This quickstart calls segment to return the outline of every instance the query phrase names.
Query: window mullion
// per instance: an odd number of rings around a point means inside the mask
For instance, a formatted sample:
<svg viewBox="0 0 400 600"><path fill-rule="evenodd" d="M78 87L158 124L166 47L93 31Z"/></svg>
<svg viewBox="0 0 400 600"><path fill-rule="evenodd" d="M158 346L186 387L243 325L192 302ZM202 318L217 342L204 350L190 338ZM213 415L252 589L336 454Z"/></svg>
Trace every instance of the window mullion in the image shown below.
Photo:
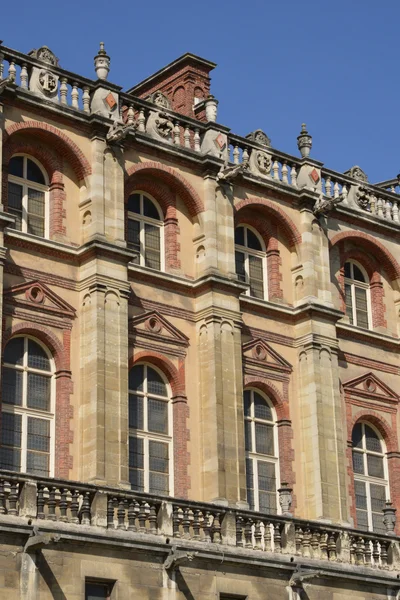
<svg viewBox="0 0 400 600"><path fill-rule="evenodd" d="M356 301L355 286L353 282L351 285L352 304L353 322L353 323L356 327L357 325L357 318Z"/></svg>

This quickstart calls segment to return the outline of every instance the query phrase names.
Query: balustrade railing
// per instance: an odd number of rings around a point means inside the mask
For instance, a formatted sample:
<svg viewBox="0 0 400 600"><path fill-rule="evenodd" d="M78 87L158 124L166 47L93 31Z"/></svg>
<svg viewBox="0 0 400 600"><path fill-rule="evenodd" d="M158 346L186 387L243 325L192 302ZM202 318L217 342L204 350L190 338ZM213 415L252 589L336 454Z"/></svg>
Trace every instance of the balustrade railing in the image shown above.
<svg viewBox="0 0 400 600"><path fill-rule="evenodd" d="M196 503L188 503L184 504L173 501L173 514L172 518L173 526L173 537L211 543L222 543L221 526L226 510L221 507L218 508L208 505L203 506Z"/></svg>
<svg viewBox="0 0 400 600"><path fill-rule="evenodd" d="M161 504L161 500L151 500L147 501L136 496L123 494L112 494L107 494L107 528L133 532L157 534L157 517Z"/></svg>

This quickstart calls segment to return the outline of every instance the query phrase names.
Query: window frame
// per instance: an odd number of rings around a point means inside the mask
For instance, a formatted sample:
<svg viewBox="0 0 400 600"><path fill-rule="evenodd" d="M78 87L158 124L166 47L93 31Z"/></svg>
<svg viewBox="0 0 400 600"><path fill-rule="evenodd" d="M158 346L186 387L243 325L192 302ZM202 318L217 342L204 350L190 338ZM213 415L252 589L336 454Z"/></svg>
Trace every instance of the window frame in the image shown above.
<svg viewBox="0 0 400 600"><path fill-rule="evenodd" d="M372 514L377 512L372 510L371 503L371 494L370 485L378 485L385 488L385 503L390 499L390 487L388 466L387 459L387 450L385 442L381 434L377 428L367 420L362 420L355 424L352 431L352 437L354 429L357 425L361 425L362 429L362 448L357 448L352 443L352 466L354 482L359 481L365 483L366 489L368 531L374 532ZM353 453L363 454L363 465L364 473L368 473L367 456L370 455L377 456L382 458L383 466L384 478L377 477L358 473L354 471L353 462ZM382 448L382 452L375 452L366 448L366 444L365 425L373 430L379 439ZM364 509L357 509L355 496L354 501L355 511ZM357 528L359 526L357 521Z"/></svg>
<svg viewBox="0 0 400 600"><path fill-rule="evenodd" d="M3 358L1 365L2 371L4 367L13 369L24 373L23 378L22 401L21 406L10 404L3 401L1 407L1 412L10 413L16 415L21 415L21 456L20 473L28 473L26 469L27 465L27 458L28 418L31 417L49 421L50 425L49 429L50 433L49 452L49 473L48 477L54 477L55 467L55 433L56 391L56 377L55 379L56 368L54 359L46 345L32 335L14 335L9 339L6 345L14 339L21 338L24 340L24 357L22 366L6 363ZM49 410L45 411L40 409L30 408L27 405L27 373L34 373L42 375L46 374L50 380L50 397ZM45 371L28 366L27 362L28 350L28 340L32 340L36 344L41 347L48 357L50 365L50 371Z"/></svg>
<svg viewBox="0 0 400 600"><path fill-rule="evenodd" d="M169 490L167 496L173 496L174 492L174 450L173 427L173 422L172 391L169 383L164 373L158 368L150 363L140 362L134 364L129 371L137 366L144 366L143 392L130 389L128 380L128 399L131 394L144 398L143 407L143 429L134 429L129 426L129 413L128 416L128 438L133 437L143 440L143 449L144 465L143 469L144 477L143 493L155 493L149 491L150 468L149 461L150 456L149 451L149 442L154 441L168 444L168 464L169 466L168 479ZM166 434L155 432L148 431L148 397L161 400L167 404L168 432ZM166 387L167 396L160 396L156 394L148 394L147 381L147 369L148 367L154 370L162 379ZM132 469L131 468L128 460L128 470Z"/></svg>
<svg viewBox="0 0 400 600"><path fill-rule="evenodd" d="M246 245L243 246L236 243L234 244L235 250L235 272L236 270L236 252L244 253L245 284L246 283L250 285L250 281L249 256L254 256L262 259L262 273L263 277L262 281L263 285L263 296L262 298L252 295L250 287L243 293L251 298L255 298L259 300L268 300L268 283L267 260L266 249L264 241L258 231L250 225L244 223L236 226L235 229L235 235L237 229L242 228L244 229L244 236L245 244L247 243L247 231L250 230L257 238L263 250L257 250L250 248Z"/></svg>
<svg viewBox="0 0 400 600"><path fill-rule="evenodd" d="M272 402L269 397L257 388L246 386L243 391L243 408L244 406L244 396L245 392L251 392L251 398L250 409L251 417L247 416L244 409L244 427L246 422L251 422L252 448L256 449L255 423L271 425L273 430L274 456L265 454L258 453L255 451L249 451L245 449L246 462L251 459L253 468L254 512L260 512L259 503L258 460L274 464L275 468L276 494L276 515L281 514L281 509L279 501L280 475L280 467L279 446L277 422L277 417L275 409ZM258 418L254 416L254 393L257 393L267 404L271 410L272 414L272 421ZM246 473L246 496L248 491L247 482L247 470Z"/></svg>
<svg viewBox="0 0 400 600"><path fill-rule="evenodd" d="M345 265L350 263L352 277L350 279L344 275L344 291L346 315L350 320L348 313L347 315L346 294L346 285L349 285L351 290L351 297L352 321L351 325L366 330L371 330L372 326L372 313L370 287L370 279L364 267L358 262L352 259L345 260L343 267L343 271L345 274ZM366 290L367 317L368 321L368 327L365 328L357 324L357 318L356 293L355 291L356 287ZM361 282L354 279L354 265L361 271L366 281L367 282Z"/></svg>
<svg viewBox="0 0 400 600"><path fill-rule="evenodd" d="M164 215L159 204L152 195L142 190L134 190L129 195L127 205L127 221L132 220L139 222L139 238L140 242L139 263L133 263L146 268L161 272L165 272L164 220ZM160 269L154 269L145 264L145 254L146 250L145 243L145 223L156 226L160 229ZM145 195L154 205L159 214L159 220L144 216L143 203L144 205L143 198ZM140 214L132 212L128 210L129 202L129 198L135 194L140 195ZM127 245L128 249L132 249L129 245L128 238L127 240Z"/></svg>
<svg viewBox="0 0 400 600"><path fill-rule="evenodd" d="M39 238L45 239L49 239L49 218L50 214L49 191L49 178L46 171L40 162L33 156L21 153L16 153L11 157L10 161L14 158L19 157L23 157L23 177L8 174L7 183L13 183L22 187L22 205L21 230L16 229L11 226L10 227L16 231L20 231ZM40 236L28 232L28 187L38 191L44 192L44 235ZM30 181L27 178L27 163L28 159L32 161L40 169L45 181L45 185Z"/></svg>
<svg viewBox="0 0 400 600"><path fill-rule="evenodd" d="M87 577L89 578L85 578L85 600L87 600L88 596L88 585L100 586L104 588L107 594L104 600L110 600L113 596L113 590L115 585L115 581L103 580L101 579L91 578Z"/></svg>

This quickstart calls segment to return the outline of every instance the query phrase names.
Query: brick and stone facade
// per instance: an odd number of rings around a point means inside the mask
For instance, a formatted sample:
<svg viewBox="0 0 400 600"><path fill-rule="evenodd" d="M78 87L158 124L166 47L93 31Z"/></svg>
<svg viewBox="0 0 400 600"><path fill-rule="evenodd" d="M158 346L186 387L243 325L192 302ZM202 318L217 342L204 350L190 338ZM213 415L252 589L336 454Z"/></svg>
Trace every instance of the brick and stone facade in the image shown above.
<svg viewBox="0 0 400 600"><path fill-rule="evenodd" d="M299 135L300 158L273 150L261 130L242 138L218 123L208 75L216 65L189 53L124 93L99 70L95 81L61 69L45 47L28 56L0 45L0 263L2 352L14 338L27 337L40 343L51 356L54 429L51 435L52 468L46 476L4 469L0 471L0 599L84 599L86 582L109 583L111 598L261 600L326 598L331 600L396 598L399 591L400 547L397 534L362 530L357 519L351 436L357 423L369 424L381 441L386 468L386 522L400 507L399 319L400 305L399 205L397 179L376 185L330 170L307 154L308 132ZM129 372L135 365L153 367L167 383L171 421L170 496L131 490L129 467ZM290 512L278 509L277 514L250 510L247 493L244 391L255 390L270 401L276 432L277 488L291 493ZM40 164L49 183L45 198L48 236L41 237L15 229L9 163L16 156L30 157ZM129 235L128 199L135 193L147 195L160 209L160 270L137 261ZM235 271L235 228L245 226L259 236L263 265L264 294L256 298ZM349 316L346 265L351 260L366 273L368 327L356 326Z"/></svg>

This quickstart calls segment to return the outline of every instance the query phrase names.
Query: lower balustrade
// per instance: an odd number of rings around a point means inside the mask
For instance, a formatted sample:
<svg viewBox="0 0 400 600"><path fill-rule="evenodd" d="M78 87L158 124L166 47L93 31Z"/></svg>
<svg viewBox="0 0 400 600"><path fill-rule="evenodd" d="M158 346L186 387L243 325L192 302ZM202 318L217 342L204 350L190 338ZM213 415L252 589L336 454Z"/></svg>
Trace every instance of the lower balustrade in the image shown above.
<svg viewBox="0 0 400 600"><path fill-rule="evenodd" d="M126 490L119 490L92 485L8 473L0 478L0 524L9 518L37 519L40 527L40 521L67 524L89 528L97 527L109 532L114 531L126 532L130 534L145 534L178 540L209 544L222 544L244 550L295 556L310 560L326 561L384 569L400 569L400 545L398 536L377 534L284 516L269 515L208 504L162 497Z"/></svg>

